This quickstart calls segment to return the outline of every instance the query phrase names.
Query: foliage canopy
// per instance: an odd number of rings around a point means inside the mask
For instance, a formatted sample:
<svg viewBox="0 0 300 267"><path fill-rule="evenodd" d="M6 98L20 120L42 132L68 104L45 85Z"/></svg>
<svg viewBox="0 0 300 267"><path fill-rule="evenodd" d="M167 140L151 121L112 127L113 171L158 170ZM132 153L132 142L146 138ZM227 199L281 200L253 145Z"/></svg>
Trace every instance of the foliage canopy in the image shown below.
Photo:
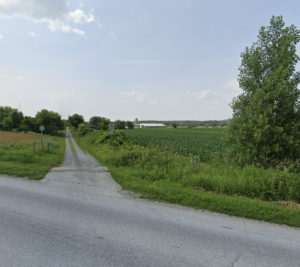
<svg viewBox="0 0 300 267"><path fill-rule="evenodd" d="M72 126L76 128L78 128L79 124L83 123L84 121L84 120L83 116L76 113L77 114L73 114L73 115L68 117L68 123Z"/></svg>
<svg viewBox="0 0 300 267"><path fill-rule="evenodd" d="M270 25L266 27L261 27L258 36L258 40L250 47L246 47L245 51L241 54L242 61L239 71L239 86L244 92L234 99L231 106L233 110L233 117L229 127L229 141L232 146L232 155L234 159L243 164L257 164L266 166L286 162L295 162L300 156L300 104L299 99L300 93L297 87L300 81L299 74L294 69L300 57L296 54L296 46L300 39L300 31L293 25L286 27L282 17L277 17L273 16L270 21Z"/></svg>
<svg viewBox="0 0 300 267"><path fill-rule="evenodd" d="M43 125L45 128L45 134L55 135L59 133L57 132L64 129L64 124L62 120L60 115L58 113L44 109L43 109L36 114L36 120L38 125Z"/></svg>

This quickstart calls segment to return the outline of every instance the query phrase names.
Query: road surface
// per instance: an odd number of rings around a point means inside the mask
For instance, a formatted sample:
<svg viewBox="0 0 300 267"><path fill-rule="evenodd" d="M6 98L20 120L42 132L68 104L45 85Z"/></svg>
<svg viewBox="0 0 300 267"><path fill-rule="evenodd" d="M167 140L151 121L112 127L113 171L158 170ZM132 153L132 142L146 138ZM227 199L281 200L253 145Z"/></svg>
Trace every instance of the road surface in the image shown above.
<svg viewBox="0 0 300 267"><path fill-rule="evenodd" d="M110 173L93 158L81 151L70 135L67 140L65 161L61 167L53 169L43 180L39 182L0 176L0 266L252 266L300 266L300 229L232 217L224 215L200 211L173 205L147 201L136 198L121 190L119 186L111 177ZM69 139L74 143L76 154L69 148Z"/></svg>

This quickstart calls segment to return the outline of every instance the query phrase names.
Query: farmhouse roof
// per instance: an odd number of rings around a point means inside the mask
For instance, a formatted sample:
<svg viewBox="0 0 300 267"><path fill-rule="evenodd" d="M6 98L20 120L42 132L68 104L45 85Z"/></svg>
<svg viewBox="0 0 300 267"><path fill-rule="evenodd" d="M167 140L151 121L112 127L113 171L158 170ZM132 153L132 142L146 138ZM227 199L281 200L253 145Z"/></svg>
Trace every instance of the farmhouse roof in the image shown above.
<svg viewBox="0 0 300 267"><path fill-rule="evenodd" d="M165 124L161 123L142 123L138 125L151 127L160 126L167 126Z"/></svg>

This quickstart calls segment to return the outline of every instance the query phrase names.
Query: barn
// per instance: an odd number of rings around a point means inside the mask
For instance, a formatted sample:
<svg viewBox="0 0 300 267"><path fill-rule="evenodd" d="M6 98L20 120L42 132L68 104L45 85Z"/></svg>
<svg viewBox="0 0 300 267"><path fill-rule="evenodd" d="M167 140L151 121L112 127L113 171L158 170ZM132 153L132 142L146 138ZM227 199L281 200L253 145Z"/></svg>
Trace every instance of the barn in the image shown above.
<svg viewBox="0 0 300 267"><path fill-rule="evenodd" d="M160 123L142 123L138 124L134 124L135 127L138 128L163 128L168 127L164 124Z"/></svg>

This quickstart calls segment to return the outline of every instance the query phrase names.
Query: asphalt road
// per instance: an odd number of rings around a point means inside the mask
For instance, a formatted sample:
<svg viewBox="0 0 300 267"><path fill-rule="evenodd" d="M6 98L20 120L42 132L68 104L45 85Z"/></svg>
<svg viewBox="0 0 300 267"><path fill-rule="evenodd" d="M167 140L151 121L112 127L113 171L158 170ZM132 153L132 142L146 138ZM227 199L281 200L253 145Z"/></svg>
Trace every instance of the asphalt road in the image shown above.
<svg viewBox="0 0 300 267"><path fill-rule="evenodd" d="M252 266L300 266L300 230L293 228L243 219L166 204L138 199L121 190L118 184L114 182L106 168L101 167L95 159L81 151L75 142L76 156L71 150L67 139L66 157L62 167L53 169L41 182L31 181L0 176L0 266Z"/></svg>

